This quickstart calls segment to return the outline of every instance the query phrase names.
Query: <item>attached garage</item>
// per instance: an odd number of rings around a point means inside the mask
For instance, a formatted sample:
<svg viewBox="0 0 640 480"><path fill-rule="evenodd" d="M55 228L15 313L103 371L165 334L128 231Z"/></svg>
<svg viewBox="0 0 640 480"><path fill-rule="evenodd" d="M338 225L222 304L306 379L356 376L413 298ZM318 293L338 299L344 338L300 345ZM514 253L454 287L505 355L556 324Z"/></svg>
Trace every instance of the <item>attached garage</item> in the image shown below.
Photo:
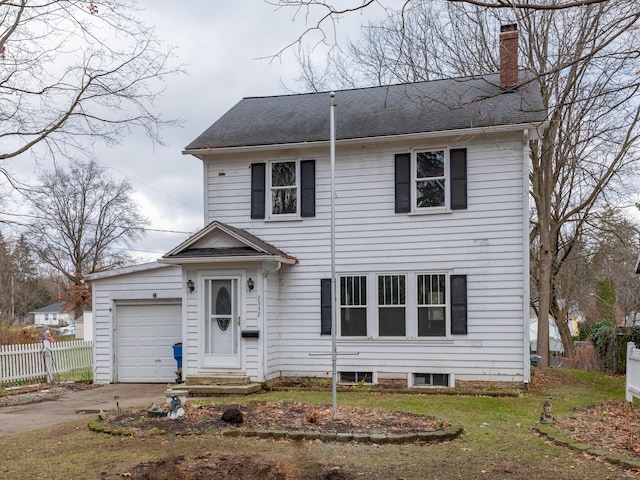
<svg viewBox="0 0 640 480"><path fill-rule="evenodd" d="M181 340L181 301L166 303L141 304L116 302L116 326L115 330L116 340L116 376L117 382L128 383L146 383L171 382L175 381L177 365L173 355L173 345Z"/></svg>
<svg viewBox="0 0 640 480"><path fill-rule="evenodd" d="M180 267L151 263L87 275L87 279L91 282L93 291L94 382L98 384L118 383L173 383L176 379L177 363L173 355L173 345L183 340L183 324L186 280Z"/></svg>

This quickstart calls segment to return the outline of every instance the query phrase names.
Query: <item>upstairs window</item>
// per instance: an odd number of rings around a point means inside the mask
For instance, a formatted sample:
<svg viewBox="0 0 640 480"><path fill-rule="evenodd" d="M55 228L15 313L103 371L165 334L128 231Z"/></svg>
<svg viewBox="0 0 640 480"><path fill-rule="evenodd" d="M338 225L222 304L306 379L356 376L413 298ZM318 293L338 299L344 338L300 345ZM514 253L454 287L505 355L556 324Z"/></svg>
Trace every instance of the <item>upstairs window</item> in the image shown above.
<svg viewBox="0 0 640 480"><path fill-rule="evenodd" d="M404 213L467 209L467 164L466 149L442 149L418 151L411 153L401 153L395 155L395 213Z"/></svg>
<svg viewBox="0 0 640 480"><path fill-rule="evenodd" d="M445 201L446 182L445 169L445 153L442 149L437 151L417 152L416 155L415 179L416 209L435 207L445 207Z"/></svg>
<svg viewBox="0 0 640 480"><path fill-rule="evenodd" d="M297 166L294 160L289 162L273 162L271 165L271 215L276 215L297 214L298 210L298 205Z"/></svg>
<svg viewBox="0 0 640 480"><path fill-rule="evenodd" d="M315 216L315 160L303 160L301 161L275 161L268 164L264 163L255 163L251 165L251 218L255 219L276 218L290 218L311 217Z"/></svg>

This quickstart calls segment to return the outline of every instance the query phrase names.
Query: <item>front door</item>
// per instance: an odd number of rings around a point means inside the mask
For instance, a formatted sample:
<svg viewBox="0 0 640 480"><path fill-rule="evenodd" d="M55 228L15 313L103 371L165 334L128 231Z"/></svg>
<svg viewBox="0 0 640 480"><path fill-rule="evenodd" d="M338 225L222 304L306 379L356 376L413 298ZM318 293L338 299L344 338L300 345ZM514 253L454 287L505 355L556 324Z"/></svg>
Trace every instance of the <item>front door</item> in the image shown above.
<svg viewBox="0 0 640 480"><path fill-rule="evenodd" d="M239 280L235 278L210 278L204 280L204 337L203 342L204 366L215 368L240 368L239 343L239 327L240 321L238 291Z"/></svg>

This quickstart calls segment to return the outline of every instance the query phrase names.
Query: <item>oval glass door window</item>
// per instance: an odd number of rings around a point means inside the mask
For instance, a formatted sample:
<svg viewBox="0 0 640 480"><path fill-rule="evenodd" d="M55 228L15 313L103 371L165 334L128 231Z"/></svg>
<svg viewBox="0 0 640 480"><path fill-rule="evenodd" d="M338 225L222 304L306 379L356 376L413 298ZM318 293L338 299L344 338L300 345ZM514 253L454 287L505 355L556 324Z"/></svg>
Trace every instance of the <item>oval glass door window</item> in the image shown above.
<svg viewBox="0 0 640 480"><path fill-rule="evenodd" d="M216 315L222 315L217 318L217 324L221 331L225 332L228 328L230 324L231 320L231 297L229 291L224 287L219 289L216 299L215 307L215 311Z"/></svg>

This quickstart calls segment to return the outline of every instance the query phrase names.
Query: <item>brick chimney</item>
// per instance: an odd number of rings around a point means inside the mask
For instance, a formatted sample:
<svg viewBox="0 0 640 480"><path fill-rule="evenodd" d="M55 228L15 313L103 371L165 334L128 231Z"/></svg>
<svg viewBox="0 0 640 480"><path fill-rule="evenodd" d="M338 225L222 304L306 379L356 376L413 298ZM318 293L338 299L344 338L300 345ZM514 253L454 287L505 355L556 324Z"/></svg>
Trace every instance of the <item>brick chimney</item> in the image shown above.
<svg viewBox="0 0 640 480"><path fill-rule="evenodd" d="M510 24L501 26L500 33L500 86L503 88L510 88L518 85L518 37L517 24Z"/></svg>

